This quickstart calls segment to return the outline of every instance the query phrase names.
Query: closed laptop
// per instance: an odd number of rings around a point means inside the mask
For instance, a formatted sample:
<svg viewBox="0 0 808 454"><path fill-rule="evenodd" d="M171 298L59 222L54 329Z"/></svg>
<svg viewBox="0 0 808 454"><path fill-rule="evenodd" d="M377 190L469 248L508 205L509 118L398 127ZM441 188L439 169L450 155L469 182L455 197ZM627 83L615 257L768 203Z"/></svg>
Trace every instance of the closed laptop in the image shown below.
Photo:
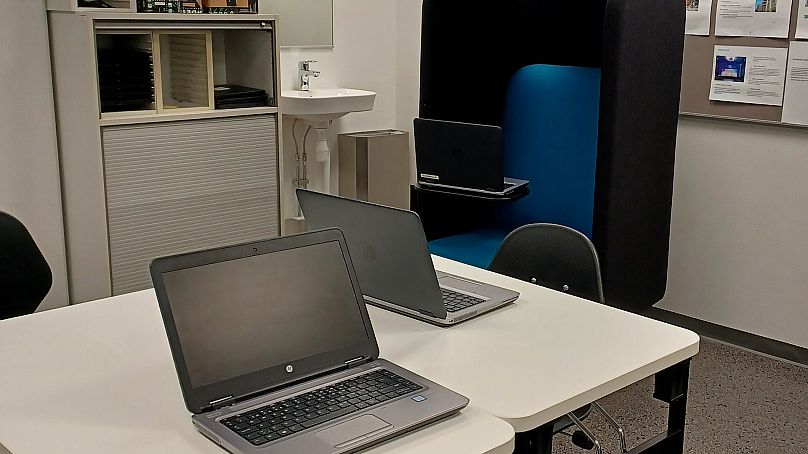
<svg viewBox="0 0 808 454"><path fill-rule="evenodd" d="M527 185L529 181L503 177L503 168L502 129L497 126L466 123L431 119L414 118L414 132L416 155L417 181L421 186L485 194L495 196L505 196Z"/></svg>

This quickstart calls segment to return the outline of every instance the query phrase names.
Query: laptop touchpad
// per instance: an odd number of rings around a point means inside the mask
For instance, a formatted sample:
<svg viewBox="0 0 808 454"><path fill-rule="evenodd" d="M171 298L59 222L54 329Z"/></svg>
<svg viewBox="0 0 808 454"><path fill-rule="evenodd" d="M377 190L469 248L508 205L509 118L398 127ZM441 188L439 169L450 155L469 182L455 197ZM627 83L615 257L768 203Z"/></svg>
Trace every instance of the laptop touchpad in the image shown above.
<svg viewBox="0 0 808 454"><path fill-rule="evenodd" d="M358 442L370 435L376 432L392 427L392 425L381 419L372 415L364 415L353 419L321 431L317 432L316 436L330 445L338 448Z"/></svg>

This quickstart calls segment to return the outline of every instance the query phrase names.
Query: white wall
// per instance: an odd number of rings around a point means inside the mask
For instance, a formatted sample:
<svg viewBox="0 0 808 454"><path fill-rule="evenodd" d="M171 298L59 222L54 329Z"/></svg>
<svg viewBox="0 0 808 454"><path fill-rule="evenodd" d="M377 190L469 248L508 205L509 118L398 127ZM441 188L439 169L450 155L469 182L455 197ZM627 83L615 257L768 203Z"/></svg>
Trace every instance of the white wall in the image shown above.
<svg viewBox="0 0 808 454"><path fill-rule="evenodd" d="M297 62L301 60L318 60L312 67L322 72L319 78L312 78L312 87L342 87L367 89L377 92L377 97L373 111L351 114L335 121L338 131L352 131L379 128L390 128L395 126L396 81L395 0L334 0L334 49L282 49L281 54L281 84L283 89L296 89Z"/></svg>
<svg viewBox="0 0 808 454"><path fill-rule="evenodd" d="M334 121L330 134L329 145L332 150L331 176L332 192L336 193L338 185L338 159L336 133L396 128L396 0L334 0L334 49L282 49L280 59L282 89L297 89L297 63L301 60L317 60L311 67L321 72L320 76L311 80L311 87L340 87L372 90L377 93L373 111L353 113ZM284 207L295 206L292 183L295 173L294 150L291 137L292 117L283 117L284 176ZM308 168L309 188L320 189L322 184L322 164L315 162L313 153L309 153ZM307 147L310 152L314 146L314 132L308 136ZM302 138L305 128L300 122L297 126L298 139ZM287 228L294 230L294 226L287 223Z"/></svg>
<svg viewBox="0 0 808 454"><path fill-rule="evenodd" d="M416 170L414 151L414 138L412 134L413 125L412 120L418 116L420 87L420 54L421 32L421 14L422 0L398 0L396 4L396 121L396 128L410 133L411 150L410 177L414 183Z"/></svg>
<svg viewBox="0 0 808 454"><path fill-rule="evenodd" d="M0 53L0 153L0 210L9 212L25 224L49 263L53 276L53 285L39 309L59 307L67 304L66 264L54 114L47 29L44 1L13 0L4 2L5 13L0 15L0 40L3 44Z"/></svg>
<svg viewBox="0 0 808 454"><path fill-rule="evenodd" d="M679 126L667 293L658 307L700 319L808 348L808 130L705 119L682 118Z"/></svg>

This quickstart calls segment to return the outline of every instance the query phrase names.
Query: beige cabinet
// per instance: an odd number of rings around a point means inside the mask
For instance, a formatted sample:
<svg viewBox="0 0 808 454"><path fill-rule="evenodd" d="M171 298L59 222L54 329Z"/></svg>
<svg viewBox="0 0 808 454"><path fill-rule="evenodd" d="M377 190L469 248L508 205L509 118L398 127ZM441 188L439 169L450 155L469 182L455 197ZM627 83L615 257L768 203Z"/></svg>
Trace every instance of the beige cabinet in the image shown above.
<svg viewBox="0 0 808 454"><path fill-rule="evenodd" d="M278 78L275 15L137 14L122 8L105 11L75 9L72 2L48 1L48 11L54 83L71 302L76 303L151 287L147 264L155 257L238 242L263 239L280 234L279 185L281 169L278 138L279 118L277 106ZM239 85L266 92L266 101L255 107L217 108L216 87ZM137 75L138 84L126 83Z"/></svg>

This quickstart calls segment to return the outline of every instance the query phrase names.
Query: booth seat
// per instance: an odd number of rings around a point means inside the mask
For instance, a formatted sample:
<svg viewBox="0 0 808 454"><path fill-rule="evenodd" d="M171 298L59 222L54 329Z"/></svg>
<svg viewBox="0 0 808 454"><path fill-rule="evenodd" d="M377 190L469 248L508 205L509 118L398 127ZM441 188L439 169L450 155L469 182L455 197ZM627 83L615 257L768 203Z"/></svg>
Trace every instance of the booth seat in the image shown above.
<svg viewBox="0 0 808 454"><path fill-rule="evenodd" d="M478 227L462 233L434 240L429 243L429 249L434 254L486 269L503 239L512 230L526 224L540 222L561 224L576 229L592 239L595 175L597 159L600 92L600 70L596 68L544 65L529 65L517 71L511 79L507 90L503 123L504 172L506 176L529 180L530 194L515 201L502 201Z"/></svg>

